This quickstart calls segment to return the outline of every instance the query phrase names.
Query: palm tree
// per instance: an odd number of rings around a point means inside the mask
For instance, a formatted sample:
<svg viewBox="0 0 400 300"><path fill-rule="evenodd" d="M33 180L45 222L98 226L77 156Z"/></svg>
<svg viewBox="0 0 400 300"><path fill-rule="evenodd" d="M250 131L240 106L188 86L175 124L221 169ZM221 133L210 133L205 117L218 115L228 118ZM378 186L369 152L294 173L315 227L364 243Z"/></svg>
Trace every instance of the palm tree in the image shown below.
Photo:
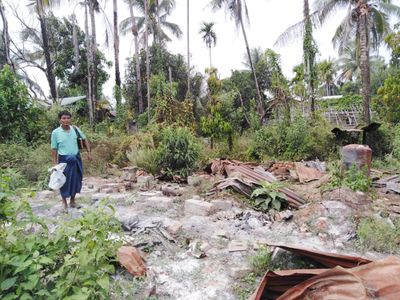
<svg viewBox="0 0 400 300"><path fill-rule="evenodd" d="M315 58L317 51L317 47L312 35L312 25L308 0L304 0L303 6L304 16L304 27L303 50L303 57L305 71L304 73L307 84L308 94L310 99L311 109L312 116L315 110L315 85L317 77L315 65Z"/></svg>
<svg viewBox="0 0 400 300"><path fill-rule="evenodd" d="M143 113L144 109L143 100L142 90L141 71L140 66L139 43L139 34L133 9L133 4L134 0L125 0L129 7L131 31L134 37L135 57L136 80L136 91L138 100L138 104L139 114ZM125 35L127 31L123 31L122 28L121 30L123 23L125 20L120 23L121 34Z"/></svg>
<svg viewBox="0 0 400 300"><path fill-rule="evenodd" d="M359 61L359 57L357 49L354 43L352 43L345 47L341 55L337 61L339 71L340 70L338 78L341 81L352 81L355 79L360 77Z"/></svg>
<svg viewBox="0 0 400 300"><path fill-rule="evenodd" d="M189 32L189 15L190 17L189 10L189 0L187 0L187 96L190 98L191 93L190 88L190 57Z"/></svg>
<svg viewBox="0 0 400 300"><path fill-rule="evenodd" d="M0 14L2 19L3 27L2 34L2 38L4 53L4 59L6 64L10 65L11 69L15 72L13 64L11 60L10 53L10 38L8 28L8 22L5 13L5 9L2 0L0 0Z"/></svg>
<svg viewBox="0 0 400 300"><path fill-rule="evenodd" d="M213 27L215 24L214 22L210 22L208 23L204 21L203 20L199 33L202 34L202 38L206 45L209 49L209 54L210 70L212 67L212 63L211 50L212 46L215 46L216 44L217 39L215 31L214 32Z"/></svg>
<svg viewBox="0 0 400 300"><path fill-rule="evenodd" d="M163 0L159 1L151 0L128 0L134 7L138 9L143 16L135 17L136 24L139 31L143 30L145 22L145 2L148 2L148 34L153 34L153 42L161 43L165 41L171 41L171 39L165 30L169 31L178 38L182 37L182 32L180 28L177 24L173 23L167 21L168 16L170 15L175 6L175 0ZM131 16L121 21L120 26L121 34L125 35L129 33L132 27L132 23Z"/></svg>
<svg viewBox="0 0 400 300"><path fill-rule="evenodd" d="M291 26L287 29L280 35L274 45L282 45L286 44L288 40L294 39L299 37L303 37L303 57L304 77L306 85L307 96L310 102L310 107L312 114L315 110L315 88L317 76L316 72L315 63L315 57L318 50L312 34L313 25L315 25L316 21L316 13L310 14L309 4L309 0L304 0L303 5L303 20Z"/></svg>
<svg viewBox="0 0 400 300"><path fill-rule="evenodd" d="M121 81L119 65L119 44L118 23L118 13L117 0L113 0L113 27L114 35L113 33L114 41L114 50L115 72L115 83L116 87L115 94L117 107L119 107L121 103Z"/></svg>
<svg viewBox="0 0 400 300"><path fill-rule="evenodd" d="M245 43L246 49L254 79L257 93L257 110L260 116L261 121L265 115L265 111L261 94L253 62L252 61L250 50L244 25L244 18L249 19L248 11L247 6L245 0L211 0L210 4L214 10L220 9L224 6L226 11L230 13L231 16L234 20L236 26L241 28Z"/></svg>
<svg viewBox="0 0 400 300"><path fill-rule="evenodd" d="M330 59L326 60L324 60L317 65L317 67L320 79L324 84L324 90L323 95L326 96L330 96L334 94L333 88L335 87L334 83L334 79L336 74L336 66L334 62Z"/></svg>
<svg viewBox="0 0 400 300"><path fill-rule="evenodd" d="M46 77L49 84L51 96L54 103L57 101L57 94L56 81L53 68L53 64L50 53L49 44L49 39L47 31L45 15L45 10L50 7L55 6L59 4L59 0L32 0L29 5L33 6L38 16L39 21L40 25L43 47L44 55L46 63Z"/></svg>
<svg viewBox="0 0 400 300"><path fill-rule="evenodd" d="M356 41L356 47L359 51L359 65L361 73L363 104L363 110L364 122L370 124L370 101L371 97L370 70L369 53L371 47L376 50L382 40L390 30L389 21L389 16L394 15L400 15L400 7L393 5L391 0L319 0L317 3L317 10L320 24L322 24L333 14L340 8L347 8L347 13L337 29L333 38L333 42L339 51L340 56L343 52L344 48L352 41Z"/></svg>
<svg viewBox="0 0 400 300"><path fill-rule="evenodd" d="M144 0L144 4L145 24L145 42L146 62L146 74L147 94L147 122L149 125L150 121L150 107L151 103L150 92L150 62L148 45L149 25L149 20L148 22L149 16L149 9L148 0Z"/></svg>
<svg viewBox="0 0 400 300"><path fill-rule="evenodd" d="M87 0L84 1L85 16L84 20L85 28L86 43L87 51L87 61L88 87L87 98L89 114L89 122L90 126L94 126L94 113L95 109L94 104L95 98L95 92L93 89L93 71L94 65L93 54L91 44L88 21L89 17L89 7L88 9L89 4Z"/></svg>

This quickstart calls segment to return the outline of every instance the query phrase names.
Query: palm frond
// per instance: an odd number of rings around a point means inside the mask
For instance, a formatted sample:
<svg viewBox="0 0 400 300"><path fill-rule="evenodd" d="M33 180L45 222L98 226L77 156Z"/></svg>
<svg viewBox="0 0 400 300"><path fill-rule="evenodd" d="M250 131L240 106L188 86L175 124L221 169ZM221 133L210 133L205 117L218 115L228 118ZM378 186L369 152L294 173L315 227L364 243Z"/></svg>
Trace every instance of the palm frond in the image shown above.
<svg viewBox="0 0 400 300"><path fill-rule="evenodd" d="M378 49L379 45L383 40L386 35L391 31L389 22L389 18L387 14L381 11L380 11L374 7L371 7L370 21L369 19L371 30L371 35L372 39L371 40L373 49L376 50Z"/></svg>
<svg viewBox="0 0 400 300"><path fill-rule="evenodd" d="M339 10L341 9L349 6L349 0L319 0L315 2L315 11L318 11L318 21L320 25L324 24L329 17L333 15Z"/></svg>
<svg viewBox="0 0 400 300"><path fill-rule="evenodd" d="M119 28L121 35L126 35L131 32L132 25L131 18L129 17L121 21L119 25Z"/></svg>
<svg viewBox="0 0 400 300"><path fill-rule="evenodd" d="M339 55L342 54L344 49L356 35L355 25L356 25L353 21L351 15L351 9L349 9L348 12L345 17L339 25L335 32L335 33L332 39L332 42L335 48L338 49Z"/></svg>
<svg viewBox="0 0 400 300"><path fill-rule="evenodd" d="M390 15L400 17L400 6L396 5L393 4L386 1L385 2L381 1L380 1L378 6L379 10L383 12L387 15Z"/></svg>
<svg viewBox="0 0 400 300"><path fill-rule="evenodd" d="M166 21L162 23L163 26L169 30L172 34L178 38L181 38L182 34L183 34L178 24L167 22Z"/></svg>

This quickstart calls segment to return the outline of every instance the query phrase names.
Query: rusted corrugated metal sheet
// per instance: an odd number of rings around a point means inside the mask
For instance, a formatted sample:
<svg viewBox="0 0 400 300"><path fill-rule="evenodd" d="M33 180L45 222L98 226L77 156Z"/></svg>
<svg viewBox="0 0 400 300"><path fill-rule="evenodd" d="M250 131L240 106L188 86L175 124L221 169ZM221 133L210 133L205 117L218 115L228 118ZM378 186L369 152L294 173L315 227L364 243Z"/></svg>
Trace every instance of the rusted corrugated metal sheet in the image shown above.
<svg viewBox="0 0 400 300"><path fill-rule="evenodd" d="M248 197L251 195L251 191L249 191L249 187L253 189L264 181L271 183L277 181L274 175L257 167L251 166L253 165L231 160L214 160L208 168L209 171L213 174L222 174L227 176L228 178L219 182L215 185L215 189L211 191L220 190L231 186L232 188ZM294 208L297 208L305 203L304 199L289 189L285 188L282 188L278 190L285 194L289 205Z"/></svg>
<svg viewBox="0 0 400 300"><path fill-rule="evenodd" d="M312 259L315 261L320 263L325 266L329 268L339 266L347 268L355 267L361 265L366 264L371 262L371 260L365 258L354 256L344 255L333 253L324 252L300 247L294 247L283 245L277 245L271 244L268 246L278 247L285 250L292 252L298 255L304 256Z"/></svg>
<svg viewBox="0 0 400 300"><path fill-rule="evenodd" d="M315 168L312 168L308 167L301 163L296 162L295 164L295 168L298 176L299 178L300 183L305 183L311 181L320 179L324 174L322 172Z"/></svg>
<svg viewBox="0 0 400 300"><path fill-rule="evenodd" d="M278 300L315 299L333 299L366 300L376 299L385 300L396 300L400 299L400 259L396 257L392 256L379 261L369 263L365 265L349 269L345 269L341 267L334 268L313 277L291 288L278 298Z"/></svg>
<svg viewBox="0 0 400 300"><path fill-rule="evenodd" d="M308 257L330 268L324 269L307 269L272 271L267 272L264 276L257 290L248 300L266 300L275 299L280 300L315 299L322 300L327 299L347 299L351 300L366 299L396 300L400 299L400 258L391 256L382 260L374 262L361 257L344 255L319 251L298 247L291 247L283 245L270 245L290 251L296 254Z"/></svg>
<svg viewBox="0 0 400 300"><path fill-rule="evenodd" d="M294 269L292 270L268 271L263 277L259 286L257 290L248 300L274 299L278 298L288 290L293 287L316 275L321 274L329 269Z"/></svg>

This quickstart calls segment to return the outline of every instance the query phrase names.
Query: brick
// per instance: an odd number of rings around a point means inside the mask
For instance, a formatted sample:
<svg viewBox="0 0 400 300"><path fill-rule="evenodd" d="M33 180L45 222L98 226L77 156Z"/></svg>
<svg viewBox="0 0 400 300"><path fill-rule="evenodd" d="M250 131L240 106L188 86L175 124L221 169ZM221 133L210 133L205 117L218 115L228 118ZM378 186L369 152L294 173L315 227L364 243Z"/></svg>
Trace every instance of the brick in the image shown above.
<svg viewBox="0 0 400 300"><path fill-rule="evenodd" d="M141 204L145 206L146 207L156 208L167 209L171 208L173 205L173 199L166 197L148 197L150 198L141 199L136 202L139 204Z"/></svg>
<svg viewBox="0 0 400 300"><path fill-rule="evenodd" d="M215 206L212 204L208 202L203 201L194 199L190 199L185 201L185 213L188 214L202 216L208 216L214 213L215 211Z"/></svg>
<svg viewBox="0 0 400 300"><path fill-rule="evenodd" d="M233 205L231 201L227 200L212 200L211 203L212 204L215 206L216 211L224 211L229 210L231 209Z"/></svg>

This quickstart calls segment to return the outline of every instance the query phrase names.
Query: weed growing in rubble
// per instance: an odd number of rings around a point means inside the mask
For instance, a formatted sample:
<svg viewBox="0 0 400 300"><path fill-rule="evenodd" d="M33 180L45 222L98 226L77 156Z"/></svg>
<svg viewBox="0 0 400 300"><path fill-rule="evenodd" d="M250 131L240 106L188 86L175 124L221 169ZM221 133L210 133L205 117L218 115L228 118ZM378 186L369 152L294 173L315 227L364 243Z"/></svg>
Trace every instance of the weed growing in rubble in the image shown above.
<svg viewBox="0 0 400 300"><path fill-rule="evenodd" d="M367 192L370 190L371 184L372 182L370 177L366 175L367 173L366 167L359 169L355 166L353 166L349 169L342 173L338 162L333 162L330 167L330 182L322 188L325 190L329 190L342 187L347 187L354 191L358 191Z"/></svg>
<svg viewBox="0 0 400 300"><path fill-rule="evenodd" d="M287 205L287 201L286 197L283 193L278 190L284 186L279 183L274 183L262 182L261 187L254 190L251 195L251 203L255 209L265 212L267 212L272 209L279 211Z"/></svg>
<svg viewBox="0 0 400 300"><path fill-rule="evenodd" d="M250 296L254 291L257 285L257 280L258 280L257 276L253 273L251 272L244 277L236 281L237 282L233 285L233 289L238 299L243 300L249 299Z"/></svg>
<svg viewBox="0 0 400 300"><path fill-rule="evenodd" d="M400 219L395 224L391 224L382 220L371 218L366 218L360 222L357 231L358 243L361 248L365 250L374 250L379 252L392 253L400 253L399 247L400 237Z"/></svg>
<svg viewBox="0 0 400 300"><path fill-rule="evenodd" d="M263 246L261 246L258 250L255 255L249 258L251 266L252 266L253 272L256 276L260 276L267 272L270 266L271 261L272 257L272 253L267 247Z"/></svg>

